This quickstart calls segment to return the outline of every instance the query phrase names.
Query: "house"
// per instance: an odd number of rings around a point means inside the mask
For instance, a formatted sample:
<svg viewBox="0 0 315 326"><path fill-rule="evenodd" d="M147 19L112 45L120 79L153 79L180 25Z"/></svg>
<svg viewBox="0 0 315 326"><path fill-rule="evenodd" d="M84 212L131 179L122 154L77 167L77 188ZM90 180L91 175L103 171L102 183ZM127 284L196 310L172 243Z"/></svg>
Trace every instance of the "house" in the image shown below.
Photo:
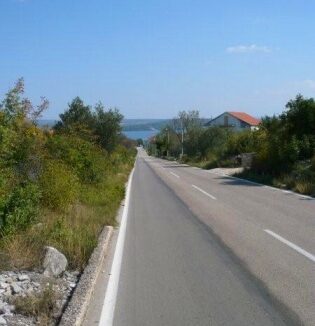
<svg viewBox="0 0 315 326"><path fill-rule="evenodd" d="M254 130L258 129L258 126L260 122L260 120L244 112L241 112L227 111L206 123L205 126L214 126L225 127L230 128L236 131L240 131L246 129Z"/></svg>

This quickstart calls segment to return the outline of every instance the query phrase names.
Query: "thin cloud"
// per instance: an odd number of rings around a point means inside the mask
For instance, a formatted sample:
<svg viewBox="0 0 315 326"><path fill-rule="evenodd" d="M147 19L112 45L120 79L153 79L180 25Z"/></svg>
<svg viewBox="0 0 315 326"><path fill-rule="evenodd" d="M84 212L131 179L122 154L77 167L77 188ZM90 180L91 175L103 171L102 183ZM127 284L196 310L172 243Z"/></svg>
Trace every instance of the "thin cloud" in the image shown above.
<svg viewBox="0 0 315 326"><path fill-rule="evenodd" d="M226 48L226 52L231 53L268 53L272 52L272 49L270 47L266 46L259 46L255 44L250 44L252 45L241 45L231 46Z"/></svg>

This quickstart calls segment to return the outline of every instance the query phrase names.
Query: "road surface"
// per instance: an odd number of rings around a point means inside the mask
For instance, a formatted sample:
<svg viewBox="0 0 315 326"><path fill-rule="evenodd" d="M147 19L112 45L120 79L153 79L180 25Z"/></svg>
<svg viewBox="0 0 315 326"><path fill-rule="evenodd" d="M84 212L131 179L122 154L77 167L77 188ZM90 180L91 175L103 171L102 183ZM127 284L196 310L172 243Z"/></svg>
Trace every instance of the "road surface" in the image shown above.
<svg viewBox="0 0 315 326"><path fill-rule="evenodd" d="M150 157L140 150L132 180L129 205L117 294L111 300L114 320L107 322L116 326L195 325L315 325L315 201L295 194L216 174L203 170ZM84 325L99 325L104 308L103 304L111 261L115 248L114 244L105 269L105 276L99 280L98 291L93 297Z"/></svg>

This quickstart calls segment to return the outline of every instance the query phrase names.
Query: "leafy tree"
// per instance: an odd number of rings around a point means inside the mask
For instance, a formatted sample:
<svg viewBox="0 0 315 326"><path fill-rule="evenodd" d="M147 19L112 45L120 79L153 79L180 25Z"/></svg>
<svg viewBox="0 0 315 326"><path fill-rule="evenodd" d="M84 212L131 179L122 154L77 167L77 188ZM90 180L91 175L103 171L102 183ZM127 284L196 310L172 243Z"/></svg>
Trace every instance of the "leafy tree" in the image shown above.
<svg viewBox="0 0 315 326"><path fill-rule="evenodd" d="M202 121L199 115L199 111L195 110L190 111L180 111L177 117L172 120L172 128L177 136L178 140L181 144L183 143L185 153L192 156L196 155L198 152L198 143L201 131L202 131Z"/></svg>
<svg viewBox="0 0 315 326"><path fill-rule="evenodd" d="M6 95L0 106L0 166L1 170L0 185L0 228L3 233L12 233L27 226L36 219L40 195L40 191L36 183L41 172L43 156L42 152L45 141L45 136L41 129L37 128L36 121L40 115L48 106L48 102L44 97L38 106L34 107L28 99L23 97L24 93L24 79L19 79L15 85Z"/></svg>
<svg viewBox="0 0 315 326"><path fill-rule="evenodd" d="M68 105L68 109L63 113L59 115L60 121L55 125L55 130L70 133L76 134L83 138L88 139L92 139L92 132L94 121L92 112L90 106L84 104L83 100L79 97L75 97Z"/></svg>
<svg viewBox="0 0 315 326"><path fill-rule="evenodd" d="M295 137L299 144L298 145L300 150L299 153L299 159L308 159L312 157L314 153L315 143L315 102L313 98L307 99L301 95L297 95L295 99L288 102L286 106L286 111L280 116L281 122L283 126L284 137L288 139Z"/></svg>
<svg viewBox="0 0 315 326"><path fill-rule="evenodd" d="M137 142L137 146L143 146L144 144L143 139L141 138L139 138L135 141Z"/></svg>
<svg viewBox="0 0 315 326"><path fill-rule="evenodd" d="M305 135L310 136L310 135L315 136L315 102L313 98L305 99L302 95L298 94L294 100L290 100L286 105L286 110L280 117L282 123L285 129L286 135L290 137L290 136L295 135L297 139L301 140Z"/></svg>
<svg viewBox="0 0 315 326"><path fill-rule="evenodd" d="M105 111L104 107L101 102L95 106L94 110L89 106L84 104L84 103L78 96L68 105L68 109L62 114L60 114L60 121L55 125L55 130L61 132L75 135L98 144L109 152L113 151L121 138L121 122L123 117L117 109Z"/></svg>
<svg viewBox="0 0 315 326"><path fill-rule="evenodd" d="M94 132L100 145L109 152L113 151L119 142L121 134L121 124L123 116L117 109L105 111L104 107L102 103L98 103L95 107L95 111L93 115L94 123Z"/></svg>
<svg viewBox="0 0 315 326"><path fill-rule="evenodd" d="M45 98L41 98L40 104L35 108L28 98L23 98L24 90L24 79L19 79L15 85L6 95L0 106L0 166L5 167L13 167L16 175L22 179L29 178L34 179L39 174L41 155L41 149L43 145L45 137L41 129L37 128L36 124L36 120L40 115L48 106L48 102Z"/></svg>
<svg viewBox="0 0 315 326"><path fill-rule="evenodd" d="M217 127L213 126L215 127L208 127L204 129L200 135L199 146L200 146L199 151L200 149L201 156L202 158L206 158L209 153L213 154L219 157L223 156L225 152L226 148L226 143L228 138L230 134L228 130L224 128Z"/></svg>
<svg viewBox="0 0 315 326"><path fill-rule="evenodd" d="M35 123L37 119L41 116L42 112L46 110L49 105L49 101L45 97L41 97L41 103L35 108L28 98L22 98L24 91L24 78L19 78L14 87L7 93L5 98L0 105L0 109L3 113L6 118L6 123L12 122L19 123L24 122L24 120L29 120Z"/></svg>

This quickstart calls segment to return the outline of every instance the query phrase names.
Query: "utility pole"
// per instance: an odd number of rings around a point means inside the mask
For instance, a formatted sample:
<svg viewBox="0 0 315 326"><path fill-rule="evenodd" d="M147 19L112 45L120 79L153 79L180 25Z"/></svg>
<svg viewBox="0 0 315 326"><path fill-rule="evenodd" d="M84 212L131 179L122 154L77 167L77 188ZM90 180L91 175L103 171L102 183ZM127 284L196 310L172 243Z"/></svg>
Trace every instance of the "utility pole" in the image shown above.
<svg viewBox="0 0 315 326"><path fill-rule="evenodd" d="M167 157L169 157L169 128L166 128L167 134Z"/></svg>
<svg viewBox="0 0 315 326"><path fill-rule="evenodd" d="M181 158L183 157L184 153L184 145L183 147L184 137L183 122L181 119L181 146L182 144L181 148L182 146L181 151Z"/></svg>

